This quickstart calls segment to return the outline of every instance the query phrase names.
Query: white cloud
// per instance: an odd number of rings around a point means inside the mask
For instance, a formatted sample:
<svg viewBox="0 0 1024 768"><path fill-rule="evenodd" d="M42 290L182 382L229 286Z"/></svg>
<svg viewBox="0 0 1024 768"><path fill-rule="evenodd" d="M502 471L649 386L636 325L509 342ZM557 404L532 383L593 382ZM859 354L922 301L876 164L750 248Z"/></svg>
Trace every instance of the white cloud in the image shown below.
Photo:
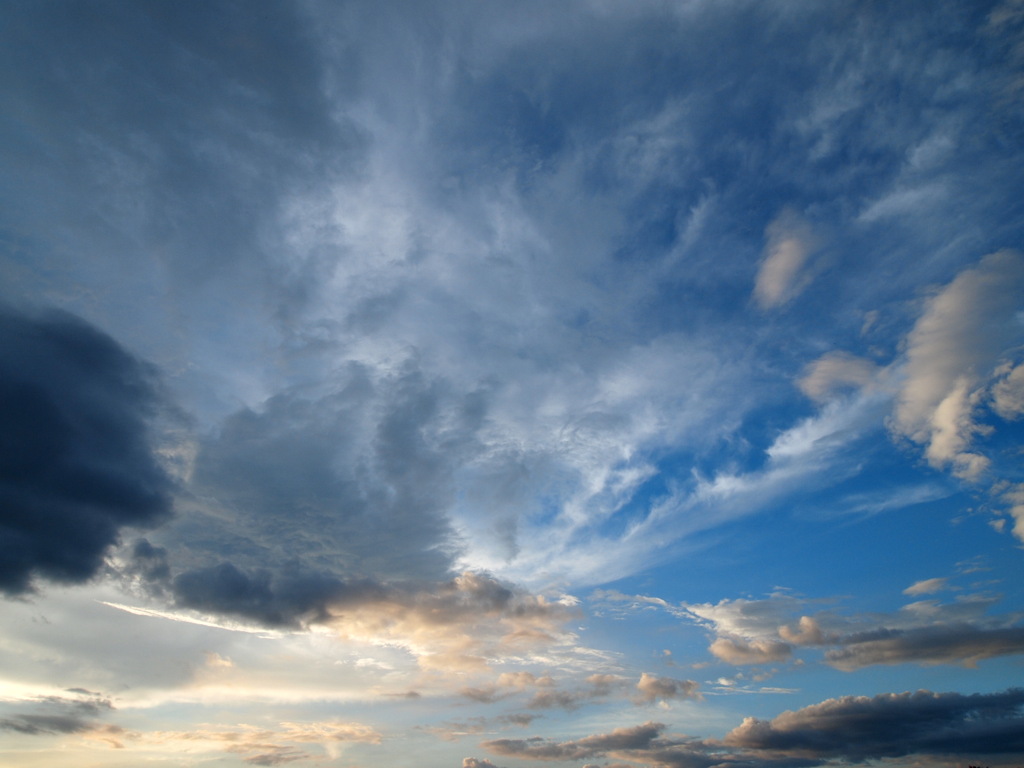
<svg viewBox="0 0 1024 768"><path fill-rule="evenodd" d="M802 377L798 382L799 388L809 397L817 401L823 401L837 389L845 387L863 388L871 384L878 374L878 366L872 361L839 351L827 353L807 366Z"/></svg>
<svg viewBox="0 0 1024 768"><path fill-rule="evenodd" d="M948 578L932 578L916 582L904 590L903 594L914 596L920 595L937 593L947 588Z"/></svg>
<svg viewBox="0 0 1024 768"><path fill-rule="evenodd" d="M772 308L786 303L802 291L810 281L810 276L805 270L808 261L817 247L817 240L807 222L799 214L787 209L769 225L766 231L768 243L755 281L754 296L762 308Z"/></svg>
<svg viewBox="0 0 1024 768"><path fill-rule="evenodd" d="M977 481L988 465L988 458L972 449L973 438L988 428L977 421L977 411L1002 364L1003 358L1021 340L1023 329L1017 316L1024 294L1024 258L1014 251L1001 251L987 256L975 267L962 271L950 284L928 301L925 311L908 336L904 380L898 397L893 423L896 431L923 445L929 462L938 468L951 467L956 476Z"/></svg>
<svg viewBox="0 0 1024 768"><path fill-rule="evenodd" d="M1013 485L1002 494L1002 499L1010 504L1008 513L1013 521L1012 533L1020 540L1024 543L1024 483ZM1002 519L995 522L1003 523ZM998 529L1001 530L1002 526Z"/></svg>
<svg viewBox="0 0 1024 768"><path fill-rule="evenodd" d="M997 369L997 373L1000 377L992 388L993 408L1002 418L1009 420L1019 419L1024 413L1024 363L1013 367L1009 362Z"/></svg>

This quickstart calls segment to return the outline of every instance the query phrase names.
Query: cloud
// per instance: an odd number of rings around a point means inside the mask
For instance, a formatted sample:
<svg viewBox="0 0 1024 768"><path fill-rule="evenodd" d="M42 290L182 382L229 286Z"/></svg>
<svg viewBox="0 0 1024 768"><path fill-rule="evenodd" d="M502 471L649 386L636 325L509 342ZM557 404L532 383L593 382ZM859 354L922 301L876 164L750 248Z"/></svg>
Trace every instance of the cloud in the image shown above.
<svg viewBox="0 0 1024 768"><path fill-rule="evenodd" d="M204 552L215 553L242 570L266 569L278 577L286 567L298 572L323 574L342 580L437 580L449 575L456 550L447 514L454 500L454 474L471 457L488 403L480 392L457 393L450 384L425 374L415 360L407 360L393 370L348 363L320 388L284 392L268 399L257 409L244 408L227 417L217 432L200 442L188 501L175 525L162 532L161 542L174 561L179 547L194 561ZM207 555L203 568L219 565Z"/></svg>
<svg viewBox="0 0 1024 768"><path fill-rule="evenodd" d="M605 698L612 694L614 690L623 686L625 680L617 675L605 674L592 674L585 679L587 686L573 691L567 691L548 689L539 691L532 697L527 706L533 709L561 708L567 711L573 711L589 701Z"/></svg>
<svg viewBox="0 0 1024 768"><path fill-rule="evenodd" d="M179 608L198 611L201 616L241 618L253 626L301 628L320 624L346 640L402 647L414 656L421 666L439 671L482 671L488 669L488 660L523 653L535 648L574 648L575 637L565 629L565 624L578 614L574 599L564 596L549 598L503 583L488 574L466 572L442 582L343 582L326 574L285 572L282 578L273 577L266 571L244 572L227 562L212 568L186 572L173 579L172 593ZM538 678L527 672L501 674L496 685L461 690L463 695L481 703L505 698L506 692L550 684L550 678Z"/></svg>
<svg viewBox="0 0 1024 768"><path fill-rule="evenodd" d="M996 369L997 380L992 389L993 408L1004 420L1018 420L1024 413L1024 364L1013 366L1009 362Z"/></svg>
<svg viewBox="0 0 1024 768"><path fill-rule="evenodd" d="M465 757L462 762L462 768L499 768L495 764L488 760L471 757Z"/></svg>
<svg viewBox="0 0 1024 768"><path fill-rule="evenodd" d="M423 668L441 671L481 671L488 668L488 660L526 652L536 648L573 647L575 638L563 628L565 623L577 614L573 601L548 598L506 585L485 574L466 572L446 582L419 585L413 589L391 589L379 597L328 606L331 616L324 623L341 637L357 641L396 644L412 653Z"/></svg>
<svg viewBox="0 0 1024 768"><path fill-rule="evenodd" d="M947 589L948 578L932 578L916 582L909 587L903 590L903 594L913 596L936 593Z"/></svg>
<svg viewBox="0 0 1024 768"><path fill-rule="evenodd" d="M1013 534L1024 543L1024 483L1009 486L1001 495L1001 498L1010 505L1008 513L1014 522L1012 530Z"/></svg>
<svg viewBox="0 0 1024 768"><path fill-rule="evenodd" d="M643 672L636 686L638 693L634 700L639 703L645 704L676 699L699 699L698 682L691 680L682 680L666 677L659 677Z"/></svg>
<svg viewBox="0 0 1024 768"><path fill-rule="evenodd" d="M284 765L293 762L310 759L312 756L308 753L300 749L287 747L280 747L271 752L255 755L243 759L246 764L261 766L271 766ZM235 751L232 748L227 751Z"/></svg>
<svg viewBox="0 0 1024 768"><path fill-rule="evenodd" d="M954 475L976 481L988 466L988 459L970 448L975 436L986 431L987 427L977 421L976 414L998 371L1005 371L1003 357L1020 342L1023 333L1015 315L1021 308L1024 291L1024 257L1013 251L1004 250L986 256L977 266L965 270L931 299L907 339L905 378L898 397L893 420L894 430L924 447L928 462L939 468L952 467ZM1005 394L1000 402L1007 403Z"/></svg>
<svg viewBox="0 0 1024 768"><path fill-rule="evenodd" d="M808 261L817 247L817 240L807 222L796 212L787 210L774 219L766 230L767 242L765 253L756 278L754 295L760 306L765 309L776 307L786 303L804 290L810 281L810 276L804 271Z"/></svg>
<svg viewBox="0 0 1024 768"><path fill-rule="evenodd" d="M95 729L95 722L76 716L70 715L20 714L0 719L0 730L6 730L31 735L48 735L60 733L76 733Z"/></svg>
<svg viewBox="0 0 1024 768"><path fill-rule="evenodd" d="M817 401L822 401L839 388L847 387L862 388L872 383L878 373L878 367L872 361L857 357L841 351L828 353L807 366L802 377L798 382L799 388L808 396Z"/></svg>
<svg viewBox="0 0 1024 768"><path fill-rule="evenodd" d="M77 689L69 692L77 693L76 698L48 695L9 703L18 707L30 707L31 711L0 716L0 730L35 736L97 732L114 734L122 730L114 726L105 725L97 719L113 710L111 701L99 694Z"/></svg>
<svg viewBox="0 0 1024 768"><path fill-rule="evenodd" d="M924 665L953 664L972 666L985 659L1024 653L1024 631L1018 614L985 615L999 598L984 594L963 595L948 604L933 600L911 602L895 612L845 615L831 609L811 615L805 613L814 601L778 592L763 600L723 600L716 604L682 604L683 613L671 605L664 608L672 614L688 618L712 630L714 637L709 649L716 658L734 665L753 665L787 660L800 648L827 648L822 658L825 663L848 672L867 666L912 663ZM946 579L931 579L919 582L903 592L915 596L949 588ZM653 604L651 599L638 597L635 604Z"/></svg>
<svg viewBox="0 0 1024 768"><path fill-rule="evenodd" d="M1002 627L986 628L965 624L946 624L908 629L880 629L844 637L839 642L841 648L826 652L825 659L830 665L849 672L870 665L884 664L888 665L912 662L925 665L942 664L960 664L973 667L978 661L999 656L1024 653L1024 627Z"/></svg>
<svg viewBox="0 0 1024 768"><path fill-rule="evenodd" d="M381 743L383 737L376 729L362 723L356 723L331 720L305 723L282 722L280 726L282 730L282 737L290 741L302 743L344 742L355 742L377 744Z"/></svg>
<svg viewBox="0 0 1024 768"><path fill-rule="evenodd" d="M173 580L171 591L178 606L214 615L237 616L269 627L300 626L326 621L329 617L328 604L341 604L348 601L363 601L381 594L383 590L377 585L369 583L346 584L328 574L306 572L286 574L276 579L265 569L247 574L230 563L222 563L216 566L188 571L177 575Z"/></svg>
<svg viewBox="0 0 1024 768"><path fill-rule="evenodd" d="M893 433L923 446L926 459L935 468L950 469L956 477L978 483L990 471L991 459L978 446L978 437L993 435L999 425L991 423L993 414L1010 422L1024 413L1024 365L1016 362L1024 335L1020 312L1024 306L1024 258L1017 251L1003 250L985 256L977 265L962 270L954 279L926 301L922 313L905 340L905 354L885 368L844 352L830 352L809 365L797 385L812 399L825 402L838 387L851 386L870 391L895 389L895 403L889 423ZM1011 492L1007 497L1005 481L993 485L992 494L1011 503L1010 516L1018 519ZM1014 534L1024 541L1024 528L1014 526Z"/></svg>
<svg viewBox="0 0 1024 768"><path fill-rule="evenodd" d="M525 671L501 673L493 684L480 687L468 687L460 690L460 695L480 703L491 703L508 697L518 692L536 688L550 688L556 684L550 676L545 675L539 678L532 673Z"/></svg>
<svg viewBox="0 0 1024 768"><path fill-rule="evenodd" d="M785 660L789 658L792 652L791 648L785 643L763 639L747 640L740 638L718 637L709 647L711 653L725 662L736 665L748 665L761 664Z"/></svg>
<svg viewBox="0 0 1024 768"><path fill-rule="evenodd" d="M276 728L262 728L244 725L220 729L201 727L191 731L165 731L133 732L125 735L127 740L140 747L159 748L165 752L173 750L211 752L226 752L243 756L244 762L254 765L271 766L316 758L314 754L295 744L317 744L330 756L334 756L339 745L356 743L373 745L380 744L383 738L379 731L363 723L333 720L301 722L280 722Z"/></svg>
<svg viewBox="0 0 1024 768"><path fill-rule="evenodd" d="M817 620L809 616L801 616L798 623L798 629L794 630L785 625L778 628L779 634L782 639L793 645L825 645L828 641Z"/></svg>
<svg viewBox="0 0 1024 768"><path fill-rule="evenodd" d="M81 319L65 313L25 314L0 308L0 418L5 432L0 451L0 590L11 596L33 591L35 578L67 583L84 583L99 571L108 548L117 543L124 527L150 528L164 522L170 515L173 484L156 454L152 422L158 416L171 414L160 394L155 370L126 351L116 341Z"/></svg>
<svg viewBox="0 0 1024 768"><path fill-rule="evenodd" d="M545 760L581 760L602 756L608 752L627 750L642 750L648 748L665 727L662 723L649 722L642 725L616 729L609 733L590 736L574 741L556 742L538 737L526 739L497 739L483 742L481 746L499 755L524 759Z"/></svg>
<svg viewBox="0 0 1024 768"><path fill-rule="evenodd" d="M498 755L539 761L584 760L608 756L622 760L667 768L709 768L713 766L756 768L811 766L836 758L854 764L895 757L1010 755L1024 750L1024 691L1012 689L999 693L975 694L918 692L886 693L872 697L852 696L831 699L793 711L786 711L768 721L749 717L719 740L663 734L665 725L651 722L565 742L537 737L526 739L501 739L484 742L481 746Z"/></svg>
<svg viewBox="0 0 1024 768"><path fill-rule="evenodd" d="M723 744L760 753L799 756L821 760L837 757L853 762L916 754L990 755L1024 750L1024 718L1020 711L1024 701L1024 690L1012 689L1002 693L983 694L935 693L924 691L831 699L796 711L787 711L768 721L748 718L724 737Z"/></svg>

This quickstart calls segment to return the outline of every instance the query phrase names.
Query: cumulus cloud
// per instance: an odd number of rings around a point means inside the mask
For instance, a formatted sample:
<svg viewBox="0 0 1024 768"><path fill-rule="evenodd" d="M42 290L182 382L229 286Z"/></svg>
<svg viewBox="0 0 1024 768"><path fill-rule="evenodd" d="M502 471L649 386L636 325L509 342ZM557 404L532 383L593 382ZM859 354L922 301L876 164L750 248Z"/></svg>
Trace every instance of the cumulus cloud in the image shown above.
<svg viewBox="0 0 1024 768"><path fill-rule="evenodd" d="M828 641L818 621L811 616L801 616L796 630L787 625L779 627L779 636L788 643L799 646L808 645L822 645Z"/></svg>
<svg viewBox="0 0 1024 768"><path fill-rule="evenodd" d="M636 686L638 693L634 700L639 703L649 704L658 701L666 701L676 699L696 699L700 698L698 682L691 680L682 680L666 677L660 677L644 672Z"/></svg>
<svg viewBox="0 0 1024 768"><path fill-rule="evenodd" d="M159 393L155 370L129 353L106 334L77 317L61 312L33 315L0 309L0 418L5 436L0 448L0 590L12 596L31 592L35 578L78 584L97 574L105 554L127 527L152 528L167 519L171 511L172 482L156 454L152 422L161 412L170 414Z"/></svg>
<svg viewBox="0 0 1024 768"><path fill-rule="evenodd" d="M789 301L805 289L811 279L806 270L807 263L817 247L817 239L807 221L794 211L788 210L778 216L766 229L767 243L764 256L755 281L754 295L760 306L765 309L779 306Z"/></svg>
<svg viewBox="0 0 1024 768"><path fill-rule="evenodd" d="M955 475L971 480L978 480L990 462L971 447L975 436L986 431L986 426L978 421L977 414L998 371L1005 371L1003 358L1022 339L1022 330L1015 316L1021 307L1024 293L1024 257L1013 251L1004 250L987 256L976 266L965 270L931 299L907 339L905 378L898 397L893 423L897 432L924 446L927 459L934 467L951 467ZM1007 409L1013 400L1012 394L1002 394L999 400ZM1000 393L1016 392L1011 381Z"/></svg>
<svg viewBox="0 0 1024 768"><path fill-rule="evenodd" d="M766 600L723 600L716 604L684 604L684 608L691 618L713 630L716 636L709 647L712 654L723 661L737 665L753 665L785 660L791 656L792 647L779 639L778 629L786 620L792 611L802 604L801 600L782 594L776 594Z"/></svg>
<svg viewBox="0 0 1024 768"><path fill-rule="evenodd" d="M852 762L915 754L990 755L1024 750L1024 717L1020 711L1024 701L1024 690L1012 689L1002 693L985 694L935 693L924 691L832 699L798 710L785 712L769 721L748 718L723 739L724 744L754 752L826 759L840 756Z"/></svg>

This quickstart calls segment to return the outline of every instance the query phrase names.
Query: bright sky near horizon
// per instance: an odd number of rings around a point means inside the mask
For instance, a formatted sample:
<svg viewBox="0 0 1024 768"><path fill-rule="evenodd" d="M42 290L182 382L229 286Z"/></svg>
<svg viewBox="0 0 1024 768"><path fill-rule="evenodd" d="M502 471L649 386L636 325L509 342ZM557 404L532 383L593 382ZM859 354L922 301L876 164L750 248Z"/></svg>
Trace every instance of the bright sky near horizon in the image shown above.
<svg viewBox="0 0 1024 768"><path fill-rule="evenodd" d="M851 0L414 1L36 0L4 3L0 49L0 764L13 768L323 766L342 768L726 768L1022 766L1024 751L1024 1L874 3Z"/></svg>

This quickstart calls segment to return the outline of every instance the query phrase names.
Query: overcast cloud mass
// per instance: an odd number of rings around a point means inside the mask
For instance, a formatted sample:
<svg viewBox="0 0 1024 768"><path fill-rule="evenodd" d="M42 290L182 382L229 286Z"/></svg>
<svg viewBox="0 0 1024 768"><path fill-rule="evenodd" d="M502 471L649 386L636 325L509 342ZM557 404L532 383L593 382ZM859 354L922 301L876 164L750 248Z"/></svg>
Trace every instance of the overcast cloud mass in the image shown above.
<svg viewBox="0 0 1024 768"><path fill-rule="evenodd" d="M0 764L19 767L320 765L461 768L750 768L876 764L894 768L1023 764L1024 593L1019 578L1024 537L1024 4L1017 0L883 4L833 0L570 0L566 2L42 0L7 4L0 47Z"/></svg>

